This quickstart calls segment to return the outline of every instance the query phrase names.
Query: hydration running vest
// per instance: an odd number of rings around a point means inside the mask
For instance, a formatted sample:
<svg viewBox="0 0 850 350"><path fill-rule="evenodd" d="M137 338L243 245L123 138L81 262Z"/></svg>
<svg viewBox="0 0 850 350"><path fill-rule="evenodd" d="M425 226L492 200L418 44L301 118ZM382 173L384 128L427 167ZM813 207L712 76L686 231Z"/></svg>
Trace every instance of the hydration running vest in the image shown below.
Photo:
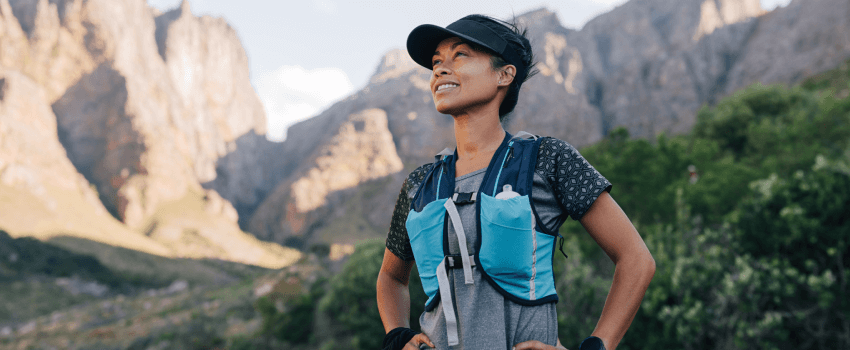
<svg viewBox="0 0 850 350"><path fill-rule="evenodd" d="M449 345L458 345L457 325L446 267L462 264L466 284L473 284L471 266L478 266L484 279L506 298L521 305L531 306L557 301L553 272L553 256L557 234L536 223L540 221L531 202L532 183L541 139L521 131L516 137L507 134L491 160L478 191L470 193L454 193L455 165L457 153L441 152L433 166L422 181L412 201L406 224L410 242L425 293L428 297L426 311L434 310L442 294ZM464 204L474 202L476 209L478 243L475 248L477 255L469 255L463 226L455 204ZM453 225L459 244L460 256L449 255L448 224ZM526 134L533 139L525 139Z"/></svg>

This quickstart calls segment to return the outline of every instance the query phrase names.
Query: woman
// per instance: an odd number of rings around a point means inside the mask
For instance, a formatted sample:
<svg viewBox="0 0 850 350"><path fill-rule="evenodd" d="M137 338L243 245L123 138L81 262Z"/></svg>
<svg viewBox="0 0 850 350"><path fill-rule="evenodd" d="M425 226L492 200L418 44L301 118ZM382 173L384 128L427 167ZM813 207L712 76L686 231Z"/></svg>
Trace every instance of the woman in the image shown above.
<svg viewBox="0 0 850 350"><path fill-rule="evenodd" d="M655 270L655 263L639 234L608 192L612 186L570 145L560 140L529 135L510 135L502 128L501 120L514 109L522 83L535 73L529 39L513 25L481 15L470 15L445 27L422 25L412 31L407 42L408 51L415 62L432 70L430 85L436 110L453 116L457 146L455 152L441 152L435 163L425 165L412 172L404 183L395 208L377 287L378 308L387 334L384 340L385 349L415 350L426 346L441 349L565 349L557 337L556 295L551 267L558 229L568 216L580 222L616 265L613 282L595 331L580 345L580 349L615 349L632 321ZM420 316L421 334L409 329L409 276L415 262L427 296L426 311Z"/></svg>

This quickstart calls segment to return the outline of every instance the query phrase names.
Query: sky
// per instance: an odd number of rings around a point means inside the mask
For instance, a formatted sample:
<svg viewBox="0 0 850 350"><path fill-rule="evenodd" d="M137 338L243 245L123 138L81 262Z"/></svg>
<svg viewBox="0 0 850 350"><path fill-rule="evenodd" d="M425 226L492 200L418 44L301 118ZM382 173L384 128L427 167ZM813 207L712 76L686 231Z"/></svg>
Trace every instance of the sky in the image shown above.
<svg viewBox="0 0 850 350"><path fill-rule="evenodd" d="M189 0L193 15L223 17L237 32L248 56L251 80L264 106L267 117L267 138L274 141L283 141L287 126L318 114L337 101L364 87L386 53L393 49L404 48L407 36L412 29L421 24L433 24L444 26L468 14L479 13L504 19L543 7L555 12L564 27L578 30L591 19L626 2L625 0L477 0L467 1L445 0L414 1L408 0L203 0ZM164 12L180 5L181 0L147 0L148 4ZM760 0L763 8L767 10L786 5L791 0Z"/></svg>

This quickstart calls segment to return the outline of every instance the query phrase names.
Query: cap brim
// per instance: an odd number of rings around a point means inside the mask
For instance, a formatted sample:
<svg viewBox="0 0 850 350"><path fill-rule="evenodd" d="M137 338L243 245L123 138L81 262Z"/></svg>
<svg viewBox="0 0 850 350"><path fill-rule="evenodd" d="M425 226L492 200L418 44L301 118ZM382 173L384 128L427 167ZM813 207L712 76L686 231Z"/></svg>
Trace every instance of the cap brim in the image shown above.
<svg viewBox="0 0 850 350"><path fill-rule="evenodd" d="M412 59L417 63L425 68L432 69L432 59L435 51L440 42L448 38L455 37L459 37L466 41L472 42L489 49L495 51L494 49L476 39L461 33L434 25L426 24L414 28L409 35L407 41L407 50Z"/></svg>

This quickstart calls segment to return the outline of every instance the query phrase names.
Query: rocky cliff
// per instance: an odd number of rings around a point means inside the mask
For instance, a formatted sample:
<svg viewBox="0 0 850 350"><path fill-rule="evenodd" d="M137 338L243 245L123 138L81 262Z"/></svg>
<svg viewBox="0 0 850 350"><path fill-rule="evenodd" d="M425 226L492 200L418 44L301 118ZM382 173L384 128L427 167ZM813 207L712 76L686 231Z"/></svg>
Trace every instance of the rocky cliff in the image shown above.
<svg viewBox="0 0 850 350"><path fill-rule="evenodd" d="M624 126L635 136L651 138L660 133L682 133L691 130L699 107L755 82L792 84L816 73L834 67L850 57L850 4L845 0L793 0L789 6L765 13L757 0L633 0L588 22L580 31L562 27L555 13L542 9L519 16L517 22L527 28L541 73L524 84L517 108L505 126L512 133L520 130L557 137L580 147L598 141L612 128ZM406 171L433 159L435 153L454 144L451 116L440 115L434 110L428 85L429 71L414 64L403 50L387 53L367 87L313 118L291 127L283 147L291 162L287 169L316 167L319 157L314 152L327 146L332 134L351 114L372 108L383 110L399 157L404 161ZM338 193L322 207L303 206L310 201L292 195L294 185L312 179L307 171L287 172L287 178L268 196L250 222L249 230L261 237L298 246L346 241L350 235L380 237L385 235L394 201L404 176L396 173L382 184L374 181ZM368 209L357 209L356 201L372 203ZM341 215L344 209L356 214Z"/></svg>
<svg viewBox="0 0 850 350"><path fill-rule="evenodd" d="M44 239L62 235L85 237L102 242L160 255L168 255L169 251L165 246L143 235L131 231L110 215L84 177L78 173L67 157L64 149L56 137L57 130L56 119L46 101L46 92L26 75L16 71L3 69L0 73L0 153L0 224L4 229L14 232L21 232Z"/></svg>
<svg viewBox="0 0 850 350"><path fill-rule="evenodd" d="M300 236L311 231L317 222L327 222L328 211L319 209L339 206L341 201L332 199L331 195L342 190L354 188L368 181L382 178L398 172L403 169L403 164L396 151L393 136L388 129L386 112L380 109L369 109L349 115L338 128L335 134L308 156L309 162L303 162L293 174L282 182L257 209L249 224L249 230L264 239L285 242L287 238ZM349 236L336 241L349 241L350 233L342 236Z"/></svg>
<svg viewBox="0 0 850 350"><path fill-rule="evenodd" d="M130 232L159 247L159 254L189 257L212 257L268 266L283 266L299 256L295 251L259 241L238 229L236 209L218 191L237 203L252 192L240 192L240 187L260 188L265 176L247 171L230 173L214 187L202 185L212 183L229 168L219 160L237 152L237 147L242 154L272 147L255 139L265 133L265 116L248 78L247 58L234 31L222 19L192 17L187 1L175 10L162 14L156 13L142 0L0 0L0 63L10 80L9 91L30 91L36 96L27 108L7 107L0 117L0 125L19 138L2 140L13 145L0 149L0 156L21 163L15 147L21 144L55 144L57 151L41 152L29 166L31 172L79 182L80 195L91 203L90 183L100 195L93 208L104 208L122 223L114 235ZM34 234L34 229L19 227L21 217L4 216L0 225L17 235ZM37 195L52 196L53 192L10 180L8 186ZM30 109L42 114L41 124L19 122ZM19 174L21 167L0 165L0 174ZM68 164L62 171L54 171L46 164ZM58 201L56 211L71 212L76 208L61 207ZM41 134L31 133L28 129L40 129ZM56 225L66 221L57 217ZM96 237L87 238L112 243Z"/></svg>

